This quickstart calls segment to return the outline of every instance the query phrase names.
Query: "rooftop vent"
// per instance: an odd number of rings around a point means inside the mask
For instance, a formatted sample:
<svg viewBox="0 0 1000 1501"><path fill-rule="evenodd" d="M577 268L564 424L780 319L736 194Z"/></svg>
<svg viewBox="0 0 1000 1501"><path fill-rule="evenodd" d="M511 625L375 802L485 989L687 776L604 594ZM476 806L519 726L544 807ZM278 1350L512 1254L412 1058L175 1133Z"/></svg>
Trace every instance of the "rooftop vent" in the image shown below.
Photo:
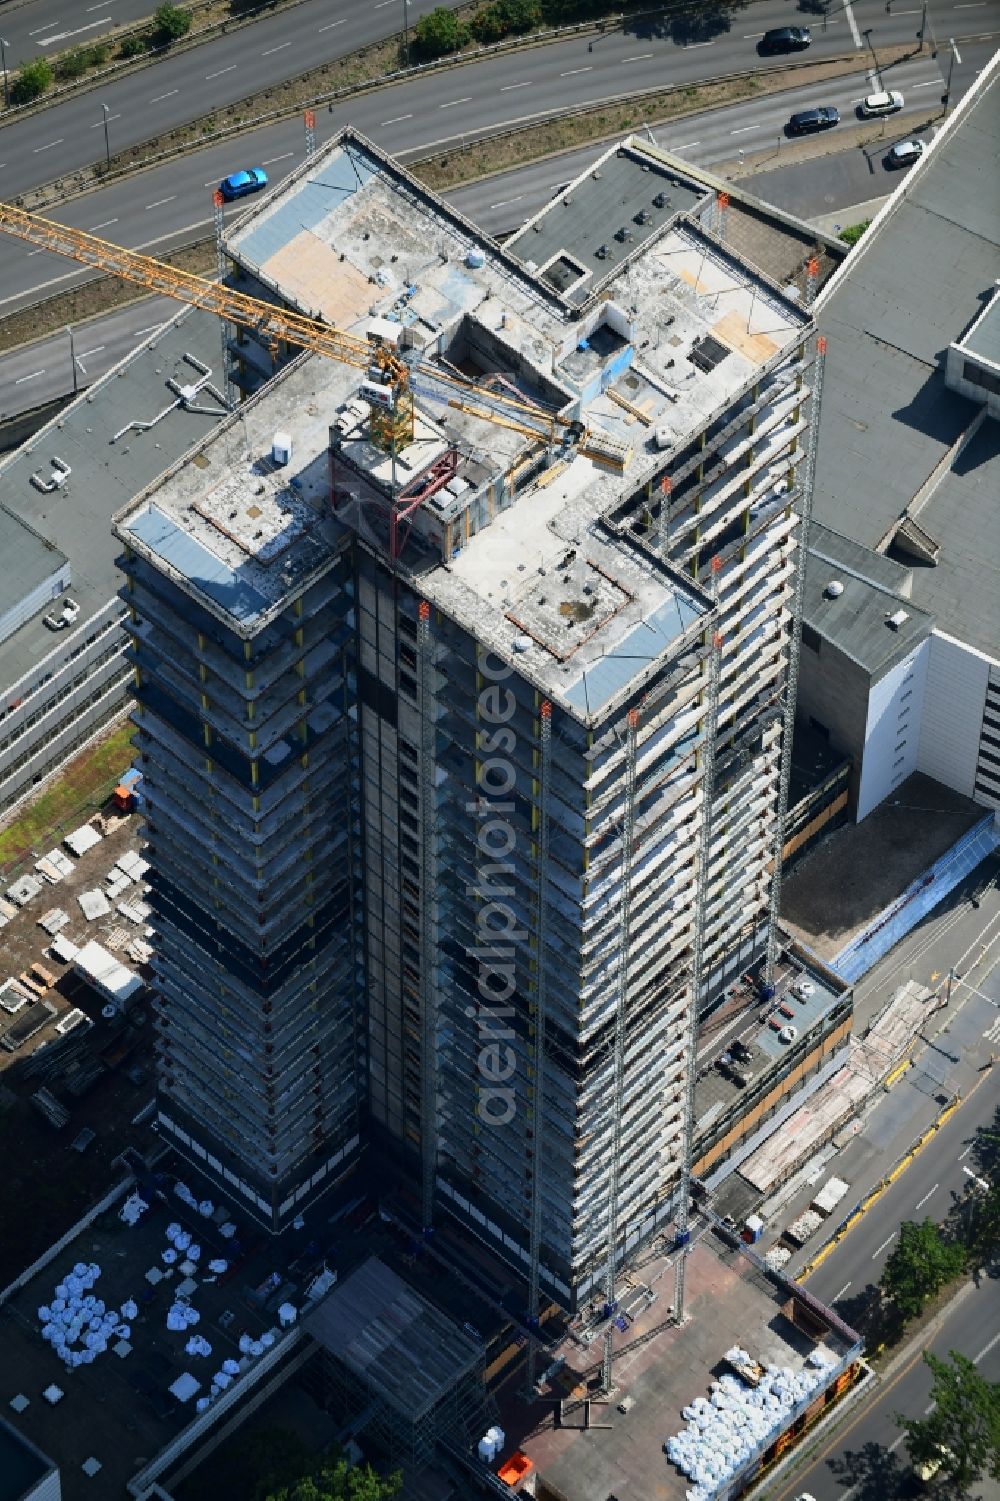
<svg viewBox="0 0 1000 1501"><path fill-rule="evenodd" d="M834 579L829 582L824 591L825 597L832 599L840 597L844 591L844 586L841 581Z"/></svg>
<svg viewBox="0 0 1000 1501"><path fill-rule="evenodd" d="M897 632L901 627L909 618L908 612L900 608L886 618L886 623L889 628Z"/></svg>

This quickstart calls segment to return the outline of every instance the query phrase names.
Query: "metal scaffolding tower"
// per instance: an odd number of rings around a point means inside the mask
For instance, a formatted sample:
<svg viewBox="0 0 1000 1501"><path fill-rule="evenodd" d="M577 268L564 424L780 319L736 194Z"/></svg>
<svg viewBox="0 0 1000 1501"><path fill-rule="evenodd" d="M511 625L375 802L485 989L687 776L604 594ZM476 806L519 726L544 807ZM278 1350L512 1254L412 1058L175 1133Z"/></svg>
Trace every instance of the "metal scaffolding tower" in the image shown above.
<svg viewBox="0 0 1000 1501"><path fill-rule="evenodd" d="M219 283L224 282L227 268L223 237L224 227L224 198L220 190L216 189L213 193L213 211L217 261L217 272ZM220 326L222 365L221 369L222 381L222 391L226 406L231 409L236 405L236 395L231 378L228 342L229 338L229 325L226 319L220 319Z"/></svg>
<svg viewBox="0 0 1000 1501"><path fill-rule="evenodd" d="M605 1282L605 1313L608 1321L604 1337L601 1389L606 1394L613 1390L612 1370L614 1318L616 1307L616 1251L618 1235L620 1156L624 1085L625 1028L630 950L631 887L635 834L636 777L638 710L629 710L626 762L625 802L622 832L622 897L619 930L619 957L613 1045L612 1130L608 1176L608 1216Z"/></svg>
<svg viewBox="0 0 1000 1501"><path fill-rule="evenodd" d="M540 704L538 782L538 819L536 849L537 880L535 921L536 945L533 994L531 998L531 1020L533 1028L531 1158L531 1199L529 1229L529 1283L527 1316L530 1330L537 1331L540 1325L540 1264L542 1219L543 1135L543 1111L545 1080L545 985L546 887L549 845L549 798L551 767L551 703L546 700ZM533 1339L528 1342L527 1385L529 1394L535 1385L537 1344Z"/></svg>
<svg viewBox="0 0 1000 1501"><path fill-rule="evenodd" d="M827 346L826 337L817 336L808 435L801 489L800 521L797 546L798 560L789 646L789 661L785 687L783 736L772 862L765 972L766 982L772 985L779 947L778 930L781 890L782 854L792 763L792 748L800 655L808 544L812 510L816 452Z"/></svg>
<svg viewBox="0 0 1000 1501"><path fill-rule="evenodd" d="M697 886L694 919L694 942L685 1043L685 1105L683 1123L683 1155L675 1224L675 1241L678 1251L675 1263L674 1311L677 1322L684 1320L684 1282L690 1232L689 1227L695 1123L695 1101L698 1013L704 981L704 927L707 907L709 862L714 788L715 750L723 636L715 631L708 660L708 697L703 738L702 813L697 852ZM711 561L713 616L717 616L721 559L714 557Z"/></svg>
<svg viewBox="0 0 1000 1501"><path fill-rule="evenodd" d="M422 1227L425 1231L432 1227L436 1168L436 1096L437 1082L432 972L434 949L432 892L434 875L433 862L434 800L436 741L431 673L430 604L423 600L419 606L418 637L421 719L421 860L420 985L420 1045L421 1079L420 1099L422 1171L421 1179Z"/></svg>

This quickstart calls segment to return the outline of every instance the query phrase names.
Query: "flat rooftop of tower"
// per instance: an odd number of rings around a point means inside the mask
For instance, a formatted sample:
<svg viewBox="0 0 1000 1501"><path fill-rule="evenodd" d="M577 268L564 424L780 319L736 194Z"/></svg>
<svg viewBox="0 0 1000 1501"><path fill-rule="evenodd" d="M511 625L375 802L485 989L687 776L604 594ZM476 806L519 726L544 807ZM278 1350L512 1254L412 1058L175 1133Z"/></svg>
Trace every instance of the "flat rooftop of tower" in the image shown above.
<svg viewBox="0 0 1000 1501"><path fill-rule="evenodd" d="M808 1371L821 1377L803 1406L816 1402L860 1351L861 1338L834 1314L789 1280L765 1270L759 1260L697 1219L685 1273L685 1322L679 1327L670 1322L666 1301L672 1296L674 1283L670 1258L652 1258L637 1275L659 1294L651 1305L635 1284L620 1305L628 1310L626 1332L615 1335L614 1379L618 1390L611 1402L591 1405L591 1427L586 1428L582 1399L600 1366L603 1339L597 1330L588 1345L564 1340L559 1352L567 1362L551 1384L550 1396L566 1396L561 1423L557 1424L557 1405L550 1402L544 1417L536 1406L518 1421L515 1399L501 1412L506 1434L534 1463L546 1495L565 1501L606 1501L609 1496L659 1497L663 1501L682 1501L692 1483L664 1454L665 1441L688 1427L681 1411L695 1399L711 1397L711 1383L731 1371L725 1353L737 1345L763 1366L775 1366L797 1377ZM748 1472L767 1446L744 1462ZM628 1399L626 1413L618 1405Z"/></svg>
<svg viewBox="0 0 1000 1501"><path fill-rule="evenodd" d="M794 286L788 292L727 250L715 194L647 144L631 139L612 149L532 223L512 248L497 245L356 132L345 130L228 230L227 248L268 293L359 338L375 337L393 346L407 369L414 414L391 451L376 429L371 371L317 357L302 358L272 381L193 456L119 518L119 534L193 589L238 632L250 635L305 587L337 550L341 523L373 551L393 558L423 596L508 659L542 690L584 721L602 713L665 653L684 654L709 601L689 576L662 564L606 518L616 502L662 472L672 452L792 354L811 322ZM588 237L593 194L625 196L631 229L604 254ZM267 456L278 430L291 437L292 462L277 472Z"/></svg>

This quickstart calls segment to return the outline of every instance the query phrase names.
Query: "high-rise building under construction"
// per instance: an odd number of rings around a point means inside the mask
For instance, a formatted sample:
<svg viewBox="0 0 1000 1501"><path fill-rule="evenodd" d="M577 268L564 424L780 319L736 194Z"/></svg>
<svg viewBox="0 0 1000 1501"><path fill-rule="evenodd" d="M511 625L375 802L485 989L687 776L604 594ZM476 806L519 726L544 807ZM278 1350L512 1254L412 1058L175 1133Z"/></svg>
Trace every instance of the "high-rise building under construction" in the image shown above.
<svg viewBox="0 0 1000 1501"><path fill-rule="evenodd" d="M231 346L246 399L233 416L117 517L135 666L135 714L145 776L157 938L162 1133L271 1228L280 1228L371 1150L410 1162L425 1224L452 1214L522 1272L532 1292L570 1306L613 1285L616 1264L687 1202L697 1014L772 941L796 645L797 532L808 503L816 360L808 302L816 265L807 233L719 194L653 146L631 139L607 154L500 248L361 137L346 130L230 230L225 247L245 287L353 334L344 361L277 344L273 333L242 329ZM765 275L741 249L746 241L762 265L780 240L783 266ZM350 355L361 340L371 348L370 369Z"/></svg>

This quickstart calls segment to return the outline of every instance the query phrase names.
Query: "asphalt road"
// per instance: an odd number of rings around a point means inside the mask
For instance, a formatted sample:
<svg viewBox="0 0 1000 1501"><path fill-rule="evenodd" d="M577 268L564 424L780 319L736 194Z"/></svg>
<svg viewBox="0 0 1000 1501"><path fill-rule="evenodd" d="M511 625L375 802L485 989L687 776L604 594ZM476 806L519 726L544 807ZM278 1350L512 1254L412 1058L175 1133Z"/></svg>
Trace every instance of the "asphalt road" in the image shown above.
<svg viewBox="0 0 1000 1501"><path fill-rule="evenodd" d="M894 1414L922 1417L928 1411L931 1375L918 1353L894 1376L874 1388L845 1427L823 1445L811 1463L795 1472L794 1478L776 1482L768 1501L789 1501L805 1492L819 1501L888 1501L927 1493L917 1489ZM955 1348L974 1360L982 1376L994 1382L1000 1379L1000 1307L995 1283L986 1277L957 1301L928 1348L944 1357ZM988 1483L974 1493L993 1496L997 1489Z"/></svg>
<svg viewBox="0 0 1000 1501"><path fill-rule="evenodd" d="M134 74L22 120L13 120L0 130L0 196L12 197L39 183L60 179L100 158L104 145L102 105L108 105L112 151L147 139L209 109L223 110L234 101L350 50L395 27L396 0L337 5L338 17L328 0L307 0L301 5ZM433 73L380 94L381 118L419 122L411 128L425 144L455 142L502 124L514 124L560 109L658 87L771 64L757 56L756 42L765 27L789 20L789 0L757 0L746 12L735 12L730 29L703 34L658 27L640 19L591 42L582 37L501 56L443 73ZM854 49L870 63L880 46L914 39L915 27L909 7L887 17L882 0L856 0L852 8L834 0L826 27L816 21L810 60ZM976 0L976 8L963 7L959 0L934 0L936 26L958 35L968 35L973 24L984 33L1000 22L1000 0ZM411 17L430 6L430 0L411 0ZM359 124L361 103L350 104L349 119ZM866 47L860 30L869 27L874 51Z"/></svg>
<svg viewBox="0 0 1000 1501"><path fill-rule="evenodd" d="M261 19L174 56L164 55L153 65L108 82L98 90L72 96L22 120L14 113L0 131L0 192L9 196L100 159L104 148L103 132L89 134L104 102L110 110L112 150L124 148L215 108L219 108L402 30L401 0L306 0L301 4ZM46 28L35 38L21 32L21 48L30 43L41 56L94 38L108 27L95 25L98 18L114 17L116 7L126 3L149 15L156 7L149 0L71 1L36 0L34 4L0 17L4 38L14 44L14 32L36 8L61 13L68 24L56 29L65 35L49 48L44 47ZM408 0L410 24L434 7L435 0ZM93 30L84 29L92 19L86 5L93 5ZM13 45L8 50L8 67L13 71Z"/></svg>
<svg viewBox="0 0 1000 1501"><path fill-rule="evenodd" d="M263 165L276 180L297 165L305 151L303 124L295 118L248 134L239 140L206 148L70 202L52 217L154 255L192 238L212 222L211 192L222 176L240 166ZM402 160L427 152L439 136L442 118L480 130L495 127L509 106L501 88L457 104L445 118L439 112L448 105L433 95L430 78L360 97L352 105L350 123ZM800 88L689 117L655 133L657 140L691 160L705 164L732 159L741 141L751 150L770 142L779 161L783 126L792 110L816 102L816 88ZM0 261L0 314L91 275L60 258L10 240ZM493 179L456 201L493 234L514 227L550 196L551 184L571 178L574 170L562 161L544 170L533 195L526 196L507 179ZM921 100L932 95L940 84L938 65L927 56L900 66L893 80L910 93L907 112L894 117L885 145L906 135L914 120L924 121ZM838 104L846 118L853 118L855 103L869 87L866 75L861 71L822 89L823 102ZM879 164L875 184L867 177L865 199L891 190L899 176L888 177ZM346 122L335 114L319 114L316 134L322 141ZM472 74L464 70L437 82L470 89ZM587 147L573 157L578 168L595 155L598 148ZM821 162L811 164L814 175L826 170ZM544 49L545 59L552 66L551 49Z"/></svg>
<svg viewBox="0 0 1000 1501"><path fill-rule="evenodd" d="M156 8L155 0L83 0L31 0L20 3L0 4L0 31L5 41L8 67L12 73L23 62L77 45L84 45L113 28L144 19Z"/></svg>

